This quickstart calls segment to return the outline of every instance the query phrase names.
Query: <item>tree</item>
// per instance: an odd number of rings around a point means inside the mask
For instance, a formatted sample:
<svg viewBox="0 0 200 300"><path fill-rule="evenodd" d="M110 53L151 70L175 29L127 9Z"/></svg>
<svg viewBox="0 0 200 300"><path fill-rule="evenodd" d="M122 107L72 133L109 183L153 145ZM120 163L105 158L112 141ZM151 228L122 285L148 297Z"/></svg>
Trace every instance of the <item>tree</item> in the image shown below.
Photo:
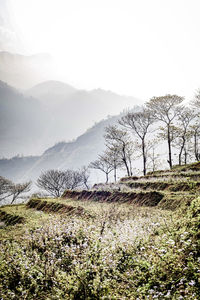
<svg viewBox="0 0 200 300"><path fill-rule="evenodd" d="M154 144L151 148L151 151L149 151L148 160L150 162L151 170L154 172L158 169L161 163L160 159L160 155L156 153L155 152L155 147Z"/></svg>
<svg viewBox="0 0 200 300"><path fill-rule="evenodd" d="M121 159L120 158L119 148L114 145L106 145L107 147L107 151L106 149L105 153L107 157L107 159L112 167L113 167L114 175L114 180L116 183L117 179L117 169L122 166L123 163Z"/></svg>
<svg viewBox="0 0 200 300"><path fill-rule="evenodd" d="M84 186L88 189L89 189L88 181L90 174L88 167L84 166L80 169L79 173L80 172L82 178L82 182Z"/></svg>
<svg viewBox="0 0 200 300"><path fill-rule="evenodd" d="M143 174L146 175L146 164L147 160L146 151L146 137L150 126L154 121L154 120L150 111L143 107L142 107L141 111L137 112L130 112L128 113L119 120L119 124L133 131L134 133L139 139L141 143L140 146L141 146L143 161Z"/></svg>
<svg viewBox="0 0 200 300"><path fill-rule="evenodd" d="M13 184L11 181L1 176L0 177L0 201L1 201L11 196L12 195L11 188Z"/></svg>
<svg viewBox="0 0 200 300"><path fill-rule="evenodd" d="M80 171L76 171L68 169L69 170L64 171L65 175L65 180L64 185L65 189L69 189L72 190L76 188L81 186L83 182L83 178L81 173Z"/></svg>
<svg viewBox="0 0 200 300"><path fill-rule="evenodd" d="M191 122L195 119L196 115L193 110L187 107L182 107L179 112L178 115L178 122L176 132L176 144L178 145L179 149L179 155L178 153L179 159L179 165L183 164L182 163L182 155L184 151L185 160L184 160L186 165L187 161L187 149L186 144L190 139L191 135L190 130L190 126Z"/></svg>
<svg viewBox="0 0 200 300"><path fill-rule="evenodd" d="M109 125L111 126L106 127L106 132L105 136L106 144L119 150L118 151L119 157L120 159L123 163L126 169L127 173L128 176L132 175L132 170L131 161L133 153L133 145L130 138L129 134L125 131L113 125L114 126Z"/></svg>
<svg viewBox="0 0 200 300"><path fill-rule="evenodd" d="M196 121L194 125L192 126L191 127L191 131L194 138L194 152L195 158L198 162L200 159L199 141L200 137L200 116L199 118L200 112L200 89L198 89L195 95L195 99L191 103L195 110L197 110Z"/></svg>
<svg viewBox="0 0 200 300"><path fill-rule="evenodd" d="M106 177L106 183L108 183L108 179L109 179L108 177L109 173L113 171L113 167L110 162L106 154L102 154L104 155L99 155L99 159L95 160L95 161L90 163L89 167L94 169L98 169L105 173Z"/></svg>
<svg viewBox="0 0 200 300"><path fill-rule="evenodd" d="M9 180L1 176L0 177L0 201L4 200L7 198L8 198L12 197L11 204L22 194L30 191L31 183L32 182L28 182L20 184L16 184Z"/></svg>
<svg viewBox="0 0 200 300"><path fill-rule="evenodd" d="M193 135L194 141L194 154L196 161L199 161L200 159L200 151L199 147L200 133L200 120L196 119L198 120L191 126L190 125L190 130L192 137Z"/></svg>
<svg viewBox="0 0 200 300"><path fill-rule="evenodd" d="M147 108L149 109L154 117L154 119L161 122L165 124L165 127L160 129L164 131L166 130L166 137L168 145L168 162L171 169L172 167L172 141L173 137L174 123L173 123L177 117L178 114L180 109L179 105L183 102L184 98L176 95L168 95L164 96L158 97L153 97L150 101L146 103Z"/></svg>
<svg viewBox="0 0 200 300"><path fill-rule="evenodd" d="M27 183L17 184L13 184L11 187L12 197L11 204L13 204L13 203L22 193L26 193L30 191L31 187L31 182L25 182Z"/></svg>
<svg viewBox="0 0 200 300"><path fill-rule="evenodd" d="M66 189L74 189L81 185L82 183L82 177L80 172L72 170L61 171L59 170L49 170L42 173L37 180L37 186L43 189L48 192L51 196L56 197L60 197Z"/></svg>

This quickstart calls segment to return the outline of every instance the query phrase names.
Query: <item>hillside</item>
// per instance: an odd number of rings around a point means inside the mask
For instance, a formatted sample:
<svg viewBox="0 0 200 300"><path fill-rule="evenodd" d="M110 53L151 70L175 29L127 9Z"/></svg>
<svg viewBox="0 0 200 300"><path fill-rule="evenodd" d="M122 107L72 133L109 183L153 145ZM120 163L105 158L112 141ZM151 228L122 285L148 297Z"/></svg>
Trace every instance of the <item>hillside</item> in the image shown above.
<svg viewBox="0 0 200 300"><path fill-rule="evenodd" d="M61 169L70 168L75 169L79 168L84 165L88 165L91 161L96 159L98 154L104 149L104 136L105 127L116 122L119 116L115 116L104 120L96 124L79 137L74 141L70 142L63 142L59 143L52 147L48 149L40 156L16 157L11 158L13 159L0 159L0 174L15 181L28 180L28 179L35 180L39 176L42 171L53 168L57 169Z"/></svg>
<svg viewBox="0 0 200 300"><path fill-rule="evenodd" d="M182 167L177 167L170 171L160 171L138 178L122 178L118 185L121 191L114 190L109 185L110 190L68 191L59 199L31 199L25 204L1 207L0 212L1 227L0 232L0 251L1 255L0 272L0 296L4 299L16 298L20 300L23 296L27 299L112 299L200 299L199 265L200 254L199 231L200 205L199 171L200 167L200 162Z"/></svg>

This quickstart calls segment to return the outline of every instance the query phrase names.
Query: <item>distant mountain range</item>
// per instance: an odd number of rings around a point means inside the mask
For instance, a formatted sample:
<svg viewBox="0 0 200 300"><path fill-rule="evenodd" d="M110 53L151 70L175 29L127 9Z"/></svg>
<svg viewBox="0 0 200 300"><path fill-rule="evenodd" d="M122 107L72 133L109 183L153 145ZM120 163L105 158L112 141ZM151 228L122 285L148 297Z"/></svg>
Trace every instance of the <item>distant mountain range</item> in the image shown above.
<svg viewBox="0 0 200 300"><path fill-rule="evenodd" d="M79 90L65 83L51 79L52 74L47 68L51 69L51 59L45 55L24 56L7 52L0 52L0 157L2 158L0 162L0 174L14 180L36 178L41 171L50 168L78 168L94 160L104 147L103 135L105 126L116 121L117 117L110 117L113 115L119 115L119 113L128 108L132 108L136 105L141 104L141 101L133 97L122 96L102 89L97 89L89 91L83 90ZM59 142L61 141L72 141L70 142Z"/></svg>
<svg viewBox="0 0 200 300"><path fill-rule="evenodd" d="M122 96L109 91L98 89L89 91L76 89L66 83L54 80L42 81L41 83L42 74L45 70L44 65L48 65L49 60L48 56L44 55L25 56L17 54L12 54L8 52L0 52L0 126L0 141L1 145L0 150L0 157L5 157L9 158L18 154L27 155L36 155L40 154L52 145L63 140L68 141L76 138L82 134L96 122L98 122L109 115L115 115L126 109L138 104L139 100L133 97ZM50 78L51 72L47 72ZM33 82L38 84L32 86Z"/></svg>

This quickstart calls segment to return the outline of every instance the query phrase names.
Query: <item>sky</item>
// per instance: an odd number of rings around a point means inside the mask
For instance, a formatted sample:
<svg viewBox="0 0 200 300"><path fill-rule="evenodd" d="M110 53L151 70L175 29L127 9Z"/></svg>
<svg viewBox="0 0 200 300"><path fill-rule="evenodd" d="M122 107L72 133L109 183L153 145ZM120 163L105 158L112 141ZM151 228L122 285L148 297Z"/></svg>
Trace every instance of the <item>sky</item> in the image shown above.
<svg viewBox="0 0 200 300"><path fill-rule="evenodd" d="M43 52L48 53L54 58L57 68L57 75L60 79L78 88L87 89L101 88L125 95L130 95L145 100L155 96L165 95L169 93L184 96L189 100L193 97L195 92L200 86L200 40L199 36L200 28L200 20L199 16L200 6L200 0L59 0L0 0L0 10L6 9L4 4L8 3L9 15L9 24L0 24L0 30L10 30L12 42L12 51L28 55ZM8 43L9 35L7 31L5 42L4 51Z"/></svg>

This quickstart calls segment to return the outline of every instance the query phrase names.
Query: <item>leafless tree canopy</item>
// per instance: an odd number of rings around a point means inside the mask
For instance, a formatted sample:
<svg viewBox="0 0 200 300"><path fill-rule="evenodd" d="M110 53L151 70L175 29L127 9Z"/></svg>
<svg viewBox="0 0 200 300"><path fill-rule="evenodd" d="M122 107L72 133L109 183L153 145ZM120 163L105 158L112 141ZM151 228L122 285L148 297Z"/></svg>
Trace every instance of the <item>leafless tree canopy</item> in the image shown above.
<svg viewBox="0 0 200 300"><path fill-rule="evenodd" d="M113 165L110 163L109 158L105 153L103 155L99 155L99 159L98 159L95 161L90 163L89 167L91 168L100 170L105 173L106 177L106 183L108 183L108 177L109 173L113 171Z"/></svg>
<svg viewBox="0 0 200 300"><path fill-rule="evenodd" d="M1 201L7 198L11 197L11 204L22 194L30 191L31 183L32 182L28 182L20 184L15 184L11 181L1 176L0 177L0 201Z"/></svg>
<svg viewBox="0 0 200 300"><path fill-rule="evenodd" d="M120 161L123 162L127 172L128 177L132 174L132 167L131 163L133 152L133 144L127 130L123 130L119 128L116 126L108 126L107 128L106 126L106 131L105 138L107 146L111 148L118 149L117 153L118 153Z"/></svg>
<svg viewBox="0 0 200 300"><path fill-rule="evenodd" d="M179 112L177 117L177 121L175 137L175 143L179 151L178 155L179 159L179 165L183 164L182 163L182 156L184 152L184 162L186 165L187 161L188 151L189 147L189 143L191 143L192 134L191 133L191 127L196 117L196 114L193 109L186 107L182 106Z"/></svg>
<svg viewBox="0 0 200 300"><path fill-rule="evenodd" d="M130 112L128 113L119 120L119 124L128 129L132 131L140 141L140 146L142 151L143 163L143 174L146 175L146 163L147 159L146 154L146 138L150 125L153 124L154 120L152 113L147 109L143 107L140 112Z"/></svg>
<svg viewBox="0 0 200 300"><path fill-rule="evenodd" d="M0 201L4 200L5 199L10 196L11 196L12 192L11 194L11 188L13 183L9 180L1 176L0 177Z"/></svg>
<svg viewBox="0 0 200 300"><path fill-rule="evenodd" d="M89 169L89 167L85 166L83 166L79 171L82 177L82 182L84 187L86 187L86 189L89 189L89 184L88 182L90 174Z"/></svg>
<svg viewBox="0 0 200 300"><path fill-rule="evenodd" d="M172 145L173 129L175 128L173 122L177 117L181 109L181 108L180 104L183 102L184 98L176 95L168 95L164 96L158 97L153 97L150 101L146 103L147 108L149 109L152 115L155 119L156 120L164 123L166 127L162 129L167 132L168 152L168 162L171 169L172 167L172 148L171 143Z"/></svg>
<svg viewBox="0 0 200 300"><path fill-rule="evenodd" d="M82 171L67 170L63 171L57 170L49 170L41 174L37 181L37 186L48 192L51 196L56 197L61 197L61 196L66 189L70 189L71 190L76 188L82 185L83 183L83 178L87 183L86 179L86 175L87 174Z"/></svg>

